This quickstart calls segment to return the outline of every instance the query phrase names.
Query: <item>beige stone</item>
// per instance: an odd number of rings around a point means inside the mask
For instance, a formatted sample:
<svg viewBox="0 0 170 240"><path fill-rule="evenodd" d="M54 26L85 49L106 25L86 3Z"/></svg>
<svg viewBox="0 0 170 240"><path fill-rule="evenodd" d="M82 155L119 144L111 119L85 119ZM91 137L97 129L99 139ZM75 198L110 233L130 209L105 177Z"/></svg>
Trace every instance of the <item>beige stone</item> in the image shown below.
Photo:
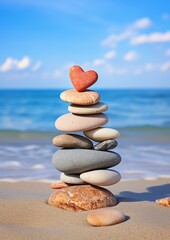
<svg viewBox="0 0 170 240"><path fill-rule="evenodd" d="M106 128L100 127L98 128L84 131L84 135L93 140L98 142L102 142L102 141L114 139L119 137L120 135L119 131L115 129L110 128Z"/></svg>
<svg viewBox="0 0 170 240"><path fill-rule="evenodd" d="M100 186L107 186L115 184L120 181L121 177L120 173L116 171L109 169L97 169L99 170L94 170L82 173L81 175L80 173L80 178L84 181L90 184Z"/></svg>
<svg viewBox="0 0 170 240"><path fill-rule="evenodd" d="M62 172L60 175L60 180L61 180L66 183L69 184L77 185L84 184L88 184L86 183L81 179L79 174L66 174Z"/></svg>
<svg viewBox="0 0 170 240"><path fill-rule="evenodd" d="M115 210L111 208L107 208L105 209L101 209L92 211L88 214L87 219L88 223L93 226L99 227L104 226L108 226L117 224L122 222L125 221L125 217L124 213L121 212L117 210Z"/></svg>
<svg viewBox="0 0 170 240"><path fill-rule="evenodd" d="M83 136L76 134L62 134L60 135L59 135L53 138L53 144L56 146L64 148L76 148L91 149L93 148L93 144L90 140Z"/></svg>
<svg viewBox="0 0 170 240"><path fill-rule="evenodd" d="M90 115L77 115L70 113L63 115L56 120L55 125L58 130L65 132L75 132L84 131L92 129L105 125L108 121L108 117L104 114L103 113Z"/></svg>
<svg viewBox="0 0 170 240"><path fill-rule="evenodd" d="M68 107L68 111L72 113L81 115L86 114L84 115L93 114L101 113L107 111L108 107L108 105L104 103L100 102L97 103L93 105L87 106L85 106L72 104Z"/></svg>
<svg viewBox="0 0 170 240"><path fill-rule="evenodd" d="M75 104L82 105L91 105L96 103L99 102L100 98L100 95L96 92L88 90L87 90L83 92L79 92L75 90L71 89L72 90L67 90L61 93L60 96L60 97L63 101Z"/></svg>

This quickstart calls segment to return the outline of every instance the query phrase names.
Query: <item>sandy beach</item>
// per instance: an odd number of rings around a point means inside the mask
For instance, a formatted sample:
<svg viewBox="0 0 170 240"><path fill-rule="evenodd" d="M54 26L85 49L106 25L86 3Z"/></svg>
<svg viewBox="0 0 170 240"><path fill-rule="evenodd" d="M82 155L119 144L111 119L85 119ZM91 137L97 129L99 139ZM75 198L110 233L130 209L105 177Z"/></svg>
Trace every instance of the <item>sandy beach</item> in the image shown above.
<svg viewBox="0 0 170 240"><path fill-rule="evenodd" d="M50 189L50 183L34 182L0 182L0 239L18 240L31 239L54 239L63 240L82 239L104 240L115 239L144 240L142 239L153 240L160 239L164 240L169 239L170 233L169 225L170 215L170 209L166 207L155 204L154 200L170 195L170 179L161 179L154 180L122 181L108 188L111 192L115 194L118 200L118 204L113 208L123 212L126 216L126 221L116 225L104 227L93 227L88 224L86 220L87 214L90 212L80 212L78 213L70 212L47 205L47 199L54 190Z"/></svg>

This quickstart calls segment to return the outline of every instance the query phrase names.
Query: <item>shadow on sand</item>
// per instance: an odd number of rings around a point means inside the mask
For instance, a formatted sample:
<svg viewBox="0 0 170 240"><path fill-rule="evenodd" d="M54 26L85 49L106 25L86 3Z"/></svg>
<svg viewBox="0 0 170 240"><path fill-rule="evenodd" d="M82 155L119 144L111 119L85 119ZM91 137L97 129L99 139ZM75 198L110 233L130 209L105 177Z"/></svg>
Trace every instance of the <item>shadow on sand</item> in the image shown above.
<svg viewBox="0 0 170 240"><path fill-rule="evenodd" d="M163 184L165 185L153 186L146 188L147 191L146 192L142 192L138 193L138 192L127 191L123 191L119 193L118 200L120 202L130 202L147 201L155 201L157 199L166 197L170 196L170 184Z"/></svg>

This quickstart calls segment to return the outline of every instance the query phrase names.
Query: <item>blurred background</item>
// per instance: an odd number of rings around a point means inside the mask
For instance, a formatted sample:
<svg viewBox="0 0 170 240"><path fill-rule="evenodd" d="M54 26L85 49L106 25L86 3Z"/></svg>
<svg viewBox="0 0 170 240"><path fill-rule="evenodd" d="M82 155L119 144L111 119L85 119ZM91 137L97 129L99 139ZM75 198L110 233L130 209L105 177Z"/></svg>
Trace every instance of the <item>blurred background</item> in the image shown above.
<svg viewBox="0 0 170 240"><path fill-rule="evenodd" d="M54 126L55 119L67 112L68 104L60 100L59 96L63 90L73 88L69 76L69 70L72 65L80 65L85 71L92 69L98 72L99 79L90 89L97 91L101 94L101 101L107 103L109 108L106 113L110 119L106 126L118 129L121 134L118 147L114 150L122 156L122 163L115 168L122 174L122 179L151 179L161 177L169 177L170 140L170 0L155 1L113 0L84 0L80 1L70 0L57 1L53 0L0 0L0 177L0 181L37 180L54 180L59 178L59 174L52 165L51 160L52 154L58 149L51 144L53 137L59 133Z"/></svg>

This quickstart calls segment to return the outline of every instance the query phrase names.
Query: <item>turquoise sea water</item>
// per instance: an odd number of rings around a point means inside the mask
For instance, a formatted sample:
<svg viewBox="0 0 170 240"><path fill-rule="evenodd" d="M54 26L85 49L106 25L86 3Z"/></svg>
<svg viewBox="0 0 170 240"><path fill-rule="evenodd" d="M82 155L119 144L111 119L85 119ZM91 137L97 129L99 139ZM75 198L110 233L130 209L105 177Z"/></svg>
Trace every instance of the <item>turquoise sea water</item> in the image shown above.
<svg viewBox="0 0 170 240"><path fill-rule="evenodd" d="M18 91L0 90L0 130L11 130L32 131L30 130L39 131L55 131L54 122L57 117L67 112L68 104L60 100L59 96L62 90L50 90L35 91L28 90ZM136 127L147 126L170 127L170 90L98 90L101 96L101 100L109 105L109 109L107 113L110 119L108 126L115 127Z"/></svg>
<svg viewBox="0 0 170 240"><path fill-rule="evenodd" d="M60 100L59 95L64 90L0 90L0 176L1 180L16 180L23 179L28 180L35 179L39 180L48 179L52 180L59 178L59 173L54 168L51 163L51 156L57 149L52 145L51 141L54 135L61 134L55 129L54 124L56 118L68 112L67 108L69 104ZM114 151L118 152L122 157L122 162L115 169L121 172L123 179L132 179L165 177L170 176L170 90L113 90L98 90L101 97L101 101L107 103L110 109L105 113L109 116L109 121L106 126L118 129L122 136L118 139L119 145Z"/></svg>

